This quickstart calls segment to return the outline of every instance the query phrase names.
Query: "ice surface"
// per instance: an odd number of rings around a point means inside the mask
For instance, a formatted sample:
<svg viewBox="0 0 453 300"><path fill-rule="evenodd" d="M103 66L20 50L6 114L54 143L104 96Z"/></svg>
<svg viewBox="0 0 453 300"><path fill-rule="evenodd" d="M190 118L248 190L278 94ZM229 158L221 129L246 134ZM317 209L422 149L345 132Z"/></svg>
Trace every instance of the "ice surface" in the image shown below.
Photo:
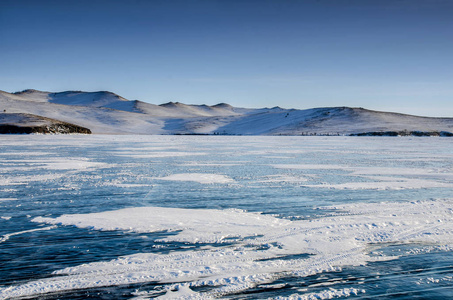
<svg viewBox="0 0 453 300"><path fill-rule="evenodd" d="M3 163L3 167L0 171L0 186L27 185L33 182L38 182L55 181L69 175L61 171L67 171L72 173L92 171L99 169L109 168L113 166L113 165L100 162L95 162L83 157L77 158L60 158L44 159L36 157L37 158L17 160L11 159ZM22 171L28 171L32 168L35 172L39 170L41 174L19 175Z"/></svg>
<svg viewBox="0 0 453 300"><path fill-rule="evenodd" d="M108 165L104 163L90 161L86 158L52 158L50 159L34 159L8 160L7 163L12 167L6 167L8 171L20 170L24 170L24 167L14 167L15 163L20 164L27 164L28 169L31 165L36 169L59 170L87 170L97 168L108 167Z"/></svg>
<svg viewBox="0 0 453 300"><path fill-rule="evenodd" d="M342 189L349 189L353 190L360 189L391 190L416 189L430 188L453 187L453 173L442 170L440 173L438 169L407 168L397 167L390 168L388 167L373 167L375 166L364 167L330 164L315 165L311 164L277 164L272 166L279 169L314 170L334 170L347 172L350 176L358 178L363 180L338 184L329 183L315 184L305 184L304 187L319 188Z"/></svg>
<svg viewBox="0 0 453 300"><path fill-rule="evenodd" d="M270 183L274 182L285 183L299 183L307 181L309 179L306 177L299 177L287 175L280 174L278 175L270 175L264 176L262 180L259 180L259 182L266 182Z"/></svg>
<svg viewBox="0 0 453 300"><path fill-rule="evenodd" d="M50 230L56 228L56 226L47 226L49 227L45 227L34 229L22 231L6 234L2 235L4 236L0 238L0 243L2 243L6 241L12 236L14 236L28 233L33 232L45 230Z"/></svg>
<svg viewBox="0 0 453 300"><path fill-rule="evenodd" d="M367 182L351 182L340 184L331 184L309 185L302 185L306 187L317 188L344 189L353 190L367 189L374 190L397 190L414 189L437 188L442 188L453 187L453 182L441 182L433 180L404 178L377 176L363 176L362 178L370 179L373 181Z"/></svg>
<svg viewBox="0 0 453 300"><path fill-rule="evenodd" d="M290 221L262 214L233 210L210 210L151 207L132 208L93 214L64 215L57 218L38 217L32 221L58 225L71 225L98 230L119 230L139 232L175 231L179 234L162 238L162 242L215 243L234 243L226 247L208 247L204 250L178 252L160 255L149 253L126 256L107 262L92 263L64 269L54 273L58 276L0 290L0 295L7 297L30 295L40 292L53 292L71 289L135 283L150 281L167 282L186 282L187 287L205 285L215 286L224 285L221 289L208 292L206 296L228 293L279 277L281 273L308 276L336 267L365 264L371 261L395 258L384 256L368 256L368 244L414 242L453 245L453 200L436 200L434 201L369 204L355 204L321 208L335 211L330 216L321 219ZM308 258L284 260L285 255L311 254Z"/></svg>
<svg viewBox="0 0 453 300"><path fill-rule="evenodd" d="M5 201L14 201L18 199L16 198L0 198L0 202Z"/></svg>
<svg viewBox="0 0 453 300"><path fill-rule="evenodd" d="M348 169L348 167L346 166L330 164L276 164L271 166L281 169L291 169L312 170L329 170L336 169L341 170Z"/></svg>
<svg viewBox="0 0 453 300"><path fill-rule="evenodd" d="M388 286L382 285L386 273L396 292L420 288L420 295L428 297L425 288L451 296L451 268L453 241L453 205L452 194L453 154L450 139L415 139L363 138L359 145L356 138L334 137L224 137L188 136L98 136L28 136L2 137L0 171L0 216L3 269L0 274L8 282L0 283L0 298L28 297L36 298L47 292L56 292L51 296L72 298L77 293L93 296L91 288L107 289L142 299L160 297L189 299L255 295L260 298L298 299L348 297L366 292L365 296L385 295ZM349 280L349 275L359 271L365 279ZM404 272L414 265L413 278ZM342 280L327 280L328 276L338 276Z"/></svg>
<svg viewBox="0 0 453 300"><path fill-rule="evenodd" d="M128 157L143 158L157 158L174 157L195 156L202 155L206 155L206 153L201 152L197 153L189 152L164 151L161 151L157 152L139 153L123 152L119 152L115 154L118 156Z"/></svg>

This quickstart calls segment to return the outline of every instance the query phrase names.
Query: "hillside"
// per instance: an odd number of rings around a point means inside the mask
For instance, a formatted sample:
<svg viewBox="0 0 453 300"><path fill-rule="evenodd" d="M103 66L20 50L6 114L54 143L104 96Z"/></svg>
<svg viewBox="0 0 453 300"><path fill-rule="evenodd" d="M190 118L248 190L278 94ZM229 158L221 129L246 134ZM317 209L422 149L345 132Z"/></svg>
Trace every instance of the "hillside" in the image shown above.
<svg viewBox="0 0 453 300"><path fill-rule="evenodd" d="M53 134L65 134L76 133L89 134L92 132L88 129L83 127L53 119L28 114L18 113L0 113L0 134L28 134L32 133Z"/></svg>
<svg viewBox="0 0 453 300"><path fill-rule="evenodd" d="M108 91L91 92L69 91L56 93L33 90L26 90L21 92L11 93L0 91L0 112L4 111L3 115L14 114L27 114L90 129L93 134L219 134L242 135L411 135L447 135L453 131L453 118L437 118L423 117L394 113L373 111L361 108L337 107L305 109L307 110L287 109L277 107L256 109L236 108L224 103L211 106L205 105L189 105L177 102L173 102L157 105L137 100L129 100ZM16 123L11 125L24 126L24 120L18 119ZM0 124L5 124L1 119Z"/></svg>

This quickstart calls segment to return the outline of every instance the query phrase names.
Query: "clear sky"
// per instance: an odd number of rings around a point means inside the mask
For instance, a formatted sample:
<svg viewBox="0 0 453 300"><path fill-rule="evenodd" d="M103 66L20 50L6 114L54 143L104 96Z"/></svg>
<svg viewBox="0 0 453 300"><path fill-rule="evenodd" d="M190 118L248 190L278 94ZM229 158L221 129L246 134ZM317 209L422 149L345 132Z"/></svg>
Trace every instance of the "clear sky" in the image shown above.
<svg viewBox="0 0 453 300"><path fill-rule="evenodd" d="M265 107L306 108L330 106L351 106L432 116L453 116L453 0L255 0L209 0L189 1L131 0L127 1L105 0L0 0L0 90L12 92L30 88L55 92L69 90L82 90L86 91L109 90L131 100L137 99L157 104L174 101L190 104L215 104L221 102L243 107Z"/></svg>

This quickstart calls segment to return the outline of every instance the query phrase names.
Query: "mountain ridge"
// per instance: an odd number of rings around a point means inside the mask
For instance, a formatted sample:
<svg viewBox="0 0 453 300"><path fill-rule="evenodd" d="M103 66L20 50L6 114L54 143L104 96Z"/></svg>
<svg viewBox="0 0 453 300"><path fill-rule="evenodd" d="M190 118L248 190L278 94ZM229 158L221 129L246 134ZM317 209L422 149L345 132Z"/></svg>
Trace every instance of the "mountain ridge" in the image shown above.
<svg viewBox="0 0 453 300"><path fill-rule="evenodd" d="M213 105L198 105L170 102L158 105L138 100L129 100L109 91L86 92L80 91L48 92L31 89L13 93L0 91L0 112L22 114L29 114L59 121L90 129L93 134L219 134L242 135L364 135L368 133L378 135L385 132L400 135L406 132L425 132L434 134L453 131L453 118L447 118L418 116L400 113L370 110L360 107L323 107L307 109L287 109L277 106L270 108L246 108L234 107L226 103L220 103Z"/></svg>

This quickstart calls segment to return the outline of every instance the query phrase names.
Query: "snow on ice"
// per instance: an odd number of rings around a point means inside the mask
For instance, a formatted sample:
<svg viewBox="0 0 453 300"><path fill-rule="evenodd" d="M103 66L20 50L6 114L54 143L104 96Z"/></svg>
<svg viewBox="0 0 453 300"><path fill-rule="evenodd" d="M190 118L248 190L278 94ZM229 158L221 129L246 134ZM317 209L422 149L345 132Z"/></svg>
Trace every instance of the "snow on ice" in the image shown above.
<svg viewBox="0 0 453 300"><path fill-rule="evenodd" d="M1 297L14 297L76 289L153 281L169 283L183 282L185 288L208 285L213 287L222 286L205 293L206 297L230 293L260 283L268 282L284 275L306 276L348 265L362 265L368 262L396 258L384 256L369 256L367 248L370 243L413 242L434 243L453 246L453 217L452 200L435 200L418 202L367 204L355 204L321 208L335 211L329 216L321 219L291 221L266 215L235 210L208 210L149 207L131 208L92 214L66 215L56 218L38 217L32 221L56 225L71 225L98 230L119 230L140 232L173 231L178 233L162 238L162 242L179 242L225 244L224 247L206 246L204 250L177 252L166 254L144 253L121 257L111 261L91 263L55 271L55 277L47 278L0 290ZM308 257L289 259L284 257L307 253Z"/></svg>

